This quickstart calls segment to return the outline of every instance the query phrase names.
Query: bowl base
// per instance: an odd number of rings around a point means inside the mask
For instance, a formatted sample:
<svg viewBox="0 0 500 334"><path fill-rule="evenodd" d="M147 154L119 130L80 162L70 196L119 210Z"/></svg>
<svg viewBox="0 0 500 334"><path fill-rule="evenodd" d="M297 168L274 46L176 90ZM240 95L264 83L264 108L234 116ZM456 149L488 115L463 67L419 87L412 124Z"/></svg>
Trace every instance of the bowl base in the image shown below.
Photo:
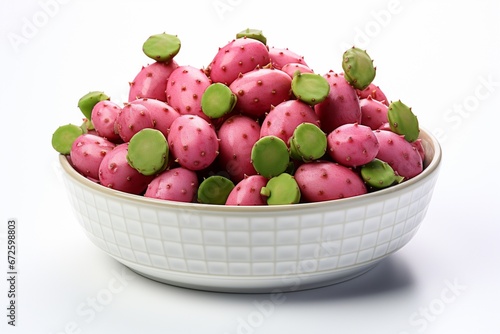
<svg viewBox="0 0 500 334"><path fill-rule="evenodd" d="M264 276L260 277L236 276L226 276L195 274L171 271L167 271L140 265L113 257L118 261L139 275L158 282L178 287L213 292L252 294L263 293L282 293L307 290L329 286L347 281L362 275L374 268L381 260L377 260L366 264L343 270L328 271L313 273L291 274L279 276Z"/></svg>

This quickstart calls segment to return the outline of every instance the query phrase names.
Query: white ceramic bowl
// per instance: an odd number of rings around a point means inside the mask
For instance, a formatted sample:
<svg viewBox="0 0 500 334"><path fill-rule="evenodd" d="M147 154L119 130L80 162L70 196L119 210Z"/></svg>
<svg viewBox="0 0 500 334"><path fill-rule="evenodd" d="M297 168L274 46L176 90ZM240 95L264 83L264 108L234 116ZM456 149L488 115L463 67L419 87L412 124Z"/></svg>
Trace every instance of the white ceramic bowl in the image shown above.
<svg viewBox="0 0 500 334"><path fill-rule="evenodd" d="M77 218L90 240L109 255L136 272L152 279L173 285L204 290L247 293L303 290L337 283L357 276L369 270L385 257L406 245L416 233L427 211L438 176L441 158L440 145L432 135L422 129L421 136L426 150L425 169L420 175L396 186L361 196L326 202L273 206L239 207L176 202L152 199L113 190L96 184L77 173L62 154L60 160L64 182Z"/></svg>

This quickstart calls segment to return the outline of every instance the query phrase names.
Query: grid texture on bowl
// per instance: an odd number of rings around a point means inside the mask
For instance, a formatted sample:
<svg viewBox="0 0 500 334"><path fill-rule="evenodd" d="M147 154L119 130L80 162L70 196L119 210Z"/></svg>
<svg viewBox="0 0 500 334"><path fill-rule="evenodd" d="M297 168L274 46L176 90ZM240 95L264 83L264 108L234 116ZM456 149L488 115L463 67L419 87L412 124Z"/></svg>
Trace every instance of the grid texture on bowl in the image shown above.
<svg viewBox="0 0 500 334"><path fill-rule="evenodd" d="M303 210L285 210L248 212L204 210L190 210L184 207L162 209L161 205L138 204L130 200L107 195L76 181L70 176L63 174L70 200L79 222L93 243L114 257L159 271L232 277L275 277L294 274L310 274L349 269L375 262L405 245L415 234L426 213L437 177L437 173L433 173L426 178L400 191L391 192L358 206L343 206L333 211L328 205L313 207L304 206Z"/></svg>

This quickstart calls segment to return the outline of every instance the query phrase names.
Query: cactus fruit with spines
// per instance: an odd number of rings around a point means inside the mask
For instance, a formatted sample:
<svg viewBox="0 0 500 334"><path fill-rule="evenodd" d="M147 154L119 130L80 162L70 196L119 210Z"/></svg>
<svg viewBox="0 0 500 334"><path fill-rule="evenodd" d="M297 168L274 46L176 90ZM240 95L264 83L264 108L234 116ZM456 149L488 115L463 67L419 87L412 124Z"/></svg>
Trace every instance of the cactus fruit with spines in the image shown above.
<svg viewBox="0 0 500 334"><path fill-rule="evenodd" d="M166 33L151 36L143 43L143 53L155 62L143 67L130 84L128 100L120 106L102 91L92 91L79 98L78 107L85 117L81 126L68 124L55 129L52 138L52 147L60 154L65 156L76 171L90 180L112 189L161 200L218 205L246 206L295 204L335 200L357 196L395 186L419 175L426 166L428 144L420 134L419 123L413 111L399 100L390 103L383 91L373 81L377 72L367 52L355 47L347 49L342 57L341 72L331 70L324 74L316 74L302 56L286 48L269 47L266 36L258 29L245 29L213 55L205 68L179 62L180 38Z"/></svg>

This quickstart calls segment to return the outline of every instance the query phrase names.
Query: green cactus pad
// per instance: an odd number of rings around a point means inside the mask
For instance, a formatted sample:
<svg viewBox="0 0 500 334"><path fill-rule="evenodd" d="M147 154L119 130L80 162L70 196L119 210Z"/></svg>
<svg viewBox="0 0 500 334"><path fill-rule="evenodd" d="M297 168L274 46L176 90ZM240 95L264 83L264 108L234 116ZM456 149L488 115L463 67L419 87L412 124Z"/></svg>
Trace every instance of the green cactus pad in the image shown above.
<svg viewBox="0 0 500 334"><path fill-rule="evenodd" d="M236 95L232 92L230 88L224 84L220 83L214 83L207 87L202 96L201 103L202 110L204 114L211 118L218 118L232 111L237 101Z"/></svg>
<svg viewBox="0 0 500 334"><path fill-rule="evenodd" d="M52 135L52 147L58 152L65 155L70 154L71 148L73 143L79 136L83 134L83 131L81 127L72 124L69 124L58 127Z"/></svg>
<svg viewBox="0 0 500 334"><path fill-rule="evenodd" d="M362 166L360 170L361 175L365 183L373 188L380 189L388 187L396 183L402 182L404 178L400 176L398 176L389 164L379 159L375 159L370 162Z"/></svg>
<svg viewBox="0 0 500 334"><path fill-rule="evenodd" d="M412 111L411 108L406 105L400 101L391 102L388 108L388 114L387 114L390 127L392 131L398 134L403 135L408 142L412 142L418 139L419 133L419 123L417 118Z"/></svg>
<svg viewBox="0 0 500 334"><path fill-rule="evenodd" d="M289 141L290 151L290 156L294 159L301 160L305 162L308 162L316 160L320 158L325 154L327 147L327 136L319 127L311 123L302 123L296 127L292 136Z"/></svg>
<svg viewBox="0 0 500 334"><path fill-rule="evenodd" d="M229 179L225 177L218 175L212 175L202 181L199 186L197 196L198 194L198 202L206 204L215 204L224 205L230 193L235 186L233 182Z"/></svg>
<svg viewBox="0 0 500 334"><path fill-rule="evenodd" d="M181 41L177 36L165 33L151 35L143 44L143 51L145 55L154 60L158 62L162 62L167 63L171 61L178 53L181 47Z"/></svg>
<svg viewBox="0 0 500 334"><path fill-rule="evenodd" d="M343 57L342 67L344 71L344 76L351 86L360 90L364 90L374 80L376 73L376 69L373 64L373 61L365 51L355 47L352 47L344 52Z"/></svg>
<svg viewBox="0 0 500 334"><path fill-rule="evenodd" d="M300 100L310 105L314 105L319 103L325 100L328 95L330 90L330 86L327 80L322 76L318 74L310 73L300 73L300 71L296 71L293 77L291 85L292 91L295 96Z"/></svg>
<svg viewBox="0 0 500 334"><path fill-rule="evenodd" d="M111 98L103 92L99 91L91 91L80 98L78 102L78 107L81 111L85 117L85 118L90 120L91 118L92 111L95 105L99 102L104 100L108 100Z"/></svg>
<svg viewBox="0 0 500 334"><path fill-rule="evenodd" d="M129 165L144 175L153 175L162 171L166 168L168 161L169 149L167 141L161 131L155 129L147 128L138 132L130 139L128 147L127 158Z"/></svg>
<svg viewBox="0 0 500 334"><path fill-rule="evenodd" d="M262 30L248 28L236 34L236 38L242 38L247 37L245 38L250 38L261 41L263 44L267 44L267 38L263 35Z"/></svg>
<svg viewBox="0 0 500 334"><path fill-rule="evenodd" d="M281 138L271 135L260 138L254 145L251 151L251 161L256 171L261 175L267 178L270 178L278 175L284 172L288 167L290 159L287 145Z"/></svg>
<svg viewBox="0 0 500 334"><path fill-rule="evenodd" d="M261 194L267 197L267 205L275 205L294 204L299 203L301 196L300 190L296 181L293 176L287 173L283 173L279 175L272 178L267 182L266 186L261 189Z"/></svg>
<svg viewBox="0 0 500 334"><path fill-rule="evenodd" d="M89 119L84 119L81 126L80 126L83 132L84 133L88 133L90 131L95 130L95 128L91 120Z"/></svg>

